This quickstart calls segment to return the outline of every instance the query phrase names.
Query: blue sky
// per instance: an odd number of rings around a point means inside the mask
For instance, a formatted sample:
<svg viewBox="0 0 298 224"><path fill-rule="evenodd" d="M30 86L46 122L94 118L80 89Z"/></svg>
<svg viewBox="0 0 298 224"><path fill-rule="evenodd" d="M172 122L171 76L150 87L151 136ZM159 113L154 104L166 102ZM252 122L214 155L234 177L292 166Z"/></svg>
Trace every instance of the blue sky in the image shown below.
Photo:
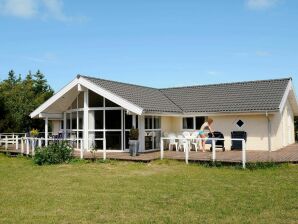
<svg viewBox="0 0 298 224"><path fill-rule="evenodd" d="M292 75L297 90L298 86L298 1L294 0L181 0L177 1L173 0L92 0L87 1L59 0L0 0L0 80L4 79L11 68L18 74L26 74L29 70L33 72L39 69L45 74L51 86L57 91L74 78L78 74L84 74L109 79L157 87L165 87L264 79L288 77Z"/></svg>

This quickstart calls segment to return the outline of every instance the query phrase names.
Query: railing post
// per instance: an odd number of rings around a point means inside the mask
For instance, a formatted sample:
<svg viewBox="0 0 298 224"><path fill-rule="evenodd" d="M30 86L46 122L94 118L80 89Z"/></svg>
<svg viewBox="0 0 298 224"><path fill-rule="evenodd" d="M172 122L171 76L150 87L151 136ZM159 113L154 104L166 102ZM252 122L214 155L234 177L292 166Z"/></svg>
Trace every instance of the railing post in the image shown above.
<svg viewBox="0 0 298 224"><path fill-rule="evenodd" d="M12 144L16 143L15 142L15 134L13 132L12 139Z"/></svg>
<svg viewBox="0 0 298 224"><path fill-rule="evenodd" d="M188 142L185 142L183 145L183 146L185 149L185 161L187 165L189 161L189 147Z"/></svg>
<svg viewBox="0 0 298 224"><path fill-rule="evenodd" d="M26 138L26 154L29 155L29 145L30 143L28 138Z"/></svg>
<svg viewBox="0 0 298 224"><path fill-rule="evenodd" d="M242 141L242 166L244 170L246 167L246 143L244 139Z"/></svg>
<svg viewBox="0 0 298 224"><path fill-rule="evenodd" d="M41 143L41 138L39 138L38 141L38 147L40 147L40 149L42 144Z"/></svg>
<svg viewBox="0 0 298 224"><path fill-rule="evenodd" d="M8 136L5 136L5 150L8 150Z"/></svg>
<svg viewBox="0 0 298 224"><path fill-rule="evenodd" d="M103 142L104 146L103 147L103 159L105 162L106 158L106 139L104 139Z"/></svg>
<svg viewBox="0 0 298 224"><path fill-rule="evenodd" d="M16 150L20 149L19 148L19 139L17 135L16 137Z"/></svg>
<svg viewBox="0 0 298 224"><path fill-rule="evenodd" d="M24 140L21 136L21 152L23 155L24 151Z"/></svg>
<svg viewBox="0 0 298 224"><path fill-rule="evenodd" d="M165 139L161 138L161 153L160 151L161 155L160 153L160 159L163 160L164 156L164 140Z"/></svg>
<svg viewBox="0 0 298 224"><path fill-rule="evenodd" d="M83 159L83 141L81 138L81 140L80 144L81 142L80 147L80 159Z"/></svg>
<svg viewBox="0 0 298 224"><path fill-rule="evenodd" d="M215 141L216 140L212 139L212 158L213 164L215 162L216 158L216 146Z"/></svg>
<svg viewBox="0 0 298 224"><path fill-rule="evenodd" d="M35 151L35 140L33 137L32 142L32 152L31 153L33 158Z"/></svg>

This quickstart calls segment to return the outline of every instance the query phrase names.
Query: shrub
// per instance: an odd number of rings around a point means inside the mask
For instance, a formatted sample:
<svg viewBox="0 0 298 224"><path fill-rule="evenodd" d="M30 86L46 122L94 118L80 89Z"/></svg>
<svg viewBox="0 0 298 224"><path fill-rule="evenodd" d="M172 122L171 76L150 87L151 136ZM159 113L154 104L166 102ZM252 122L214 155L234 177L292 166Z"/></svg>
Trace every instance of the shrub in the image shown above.
<svg viewBox="0 0 298 224"><path fill-rule="evenodd" d="M37 148L35 152L35 155L33 159L34 163L39 164L37 165L52 164L57 164L61 163L68 162L73 158L73 148L66 142L61 142L59 143L55 143L43 148Z"/></svg>
<svg viewBox="0 0 298 224"><path fill-rule="evenodd" d="M132 127L130 130L129 137L130 140L138 140L139 136L139 130L136 128Z"/></svg>

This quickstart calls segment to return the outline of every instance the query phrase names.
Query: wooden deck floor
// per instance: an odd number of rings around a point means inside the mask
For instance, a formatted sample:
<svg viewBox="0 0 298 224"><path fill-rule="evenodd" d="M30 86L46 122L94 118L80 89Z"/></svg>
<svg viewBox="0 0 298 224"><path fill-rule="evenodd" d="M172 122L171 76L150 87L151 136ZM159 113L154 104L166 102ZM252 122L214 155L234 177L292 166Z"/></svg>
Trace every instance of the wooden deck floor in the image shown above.
<svg viewBox="0 0 298 224"><path fill-rule="evenodd" d="M298 144L293 144L282 149L270 153L265 151L247 151L246 157L248 162L261 162L294 163L298 163ZM136 157L132 157L126 152L107 152L107 159L123 160L128 161L150 162L151 161L160 159L160 152L153 152L143 153ZM216 153L216 161L230 163L240 163L242 156L242 151L229 151L223 152L219 150ZM201 162L212 161L212 155L210 151L204 152L197 152L191 151L189 154L189 162ZM168 151L164 151L164 159L185 160L185 156L184 152ZM8 152L12 154L21 154L21 150L15 150L14 146L10 145L8 151L0 147L0 152L6 153ZM89 152L84 152L84 158L88 159L92 158L92 154ZM97 158L103 158L103 152L97 152L96 155ZM80 158L80 152L75 150L74 156Z"/></svg>

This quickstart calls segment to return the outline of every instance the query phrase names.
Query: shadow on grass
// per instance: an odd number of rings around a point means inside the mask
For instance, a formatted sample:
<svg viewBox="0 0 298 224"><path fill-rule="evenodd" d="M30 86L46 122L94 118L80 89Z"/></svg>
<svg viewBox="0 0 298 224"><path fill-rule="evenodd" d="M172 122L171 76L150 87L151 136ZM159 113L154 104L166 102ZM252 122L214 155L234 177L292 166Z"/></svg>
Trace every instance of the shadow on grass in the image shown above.
<svg viewBox="0 0 298 224"><path fill-rule="evenodd" d="M208 168L227 168L241 170L253 170L266 169L270 169L284 167L289 165L288 163L284 163L268 162L260 162L250 163L246 163L246 169L243 169L242 164L240 163L229 163L215 162L210 161L206 162L202 162L197 165L202 166Z"/></svg>

